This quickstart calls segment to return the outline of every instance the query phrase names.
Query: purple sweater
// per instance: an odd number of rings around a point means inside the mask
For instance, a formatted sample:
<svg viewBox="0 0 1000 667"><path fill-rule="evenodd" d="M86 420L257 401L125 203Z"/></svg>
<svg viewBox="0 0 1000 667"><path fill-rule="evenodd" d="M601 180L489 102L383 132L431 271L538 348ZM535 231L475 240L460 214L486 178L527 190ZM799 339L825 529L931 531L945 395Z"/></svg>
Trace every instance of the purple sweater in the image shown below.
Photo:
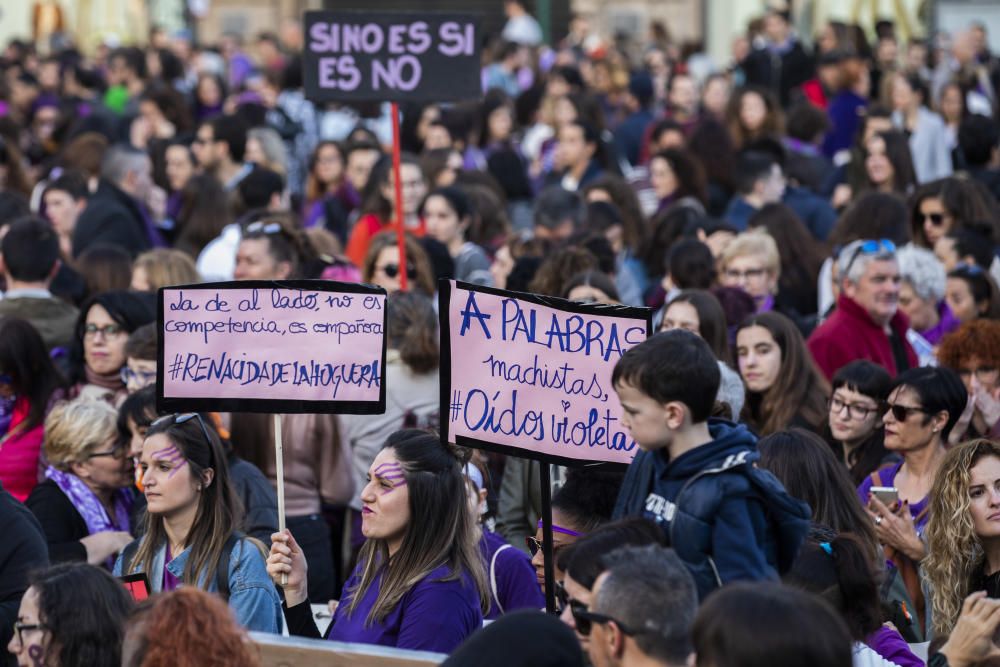
<svg viewBox="0 0 1000 667"><path fill-rule="evenodd" d="M399 604L381 621L366 627L366 619L375 602L381 583L382 573L378 574L351 615L347 615L347 591L356 586L361 573L360 568L356 568L345 586L345 597L335 612L328 640L372 644L408 649L445 653L450 653L470 635L482 626L483 617L480 608L478 594L471 578L467 574L458 580L442 581L449 573L449 567L444 565L435 569L403 596Z"/></svg>
<svg viewBox="0 0 1000 667"><path fill-rule="evenodd" d="M924 667L925 663L911 651L908 645L898 631L884 625L866 638L865 644L874 651L887 660L894 663L900 667Z"/></svg>

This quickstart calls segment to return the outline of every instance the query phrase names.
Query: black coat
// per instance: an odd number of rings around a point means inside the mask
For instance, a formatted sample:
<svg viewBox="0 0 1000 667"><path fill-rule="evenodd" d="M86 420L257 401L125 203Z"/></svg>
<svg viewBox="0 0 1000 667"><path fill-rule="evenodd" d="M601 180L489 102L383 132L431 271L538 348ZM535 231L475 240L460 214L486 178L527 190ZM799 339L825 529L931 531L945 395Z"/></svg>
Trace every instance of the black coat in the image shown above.
<svg viewBox="0 0 1000 667"><path fill-rule="evenodd" d="M781 106L785 108L789 107L792 92L815 75L814 61L798 41L795 41L789 50L781 54L766 48L759 48L752 51L741 64L747 83L769 89L778 96Z"/></svg>
<svg viewBox="0 0 1000 667"><path fill-rule="evenodd" d="M88 248L97 243L107 243L121 247L133 256L150 249L151 245L145 219L138 203L131 196L108 181L101 180L96 191L89 199L86 207L79 217L72 237L73 255L77 257Z"/></svg>
<svg viewBox="0 0 1000 667"><path fill-rule="evenodd" d="M0 486L0 534L3 538L0 542L0 643L5 657L0 661L2 665L12 665L17 663L5 649L11 638L21 599L28 586L28 573L36 569L46 567L49 561L48 552L41 527L32 513Z"/></svg>
<svg viewBox="0 0 1000 667"><path fill-rule="evenodd" d="M70 561L87 561L86 549L80 540L90 535L84 519L61 489L50 479L46 479L33 489L26 502L27 506L38 520L48 545L50 561L54 563Z"/></svg>

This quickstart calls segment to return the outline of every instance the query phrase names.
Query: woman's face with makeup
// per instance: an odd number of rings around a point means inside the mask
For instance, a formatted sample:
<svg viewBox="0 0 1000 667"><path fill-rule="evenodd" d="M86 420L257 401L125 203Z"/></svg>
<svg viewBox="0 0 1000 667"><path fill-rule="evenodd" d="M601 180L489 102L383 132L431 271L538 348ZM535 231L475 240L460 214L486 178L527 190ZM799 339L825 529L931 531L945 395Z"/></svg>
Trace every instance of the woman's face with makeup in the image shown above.
<svg viewBox="0 0 1000 667"><path fill-rule="evenodd" d="M367 482L361 493L362 506L362 532L366 538L386 540L391 554L401 543L410 520L409 492L403 468L392 448L385 448L376 457L368 471Z"/></svg>
<svg viewBox="0 0 1000 667"><path fill-rule="evenodd" d="M164 433L158 433L149 437L144 441L140 461L140 468L142 472L143 489L148 505L148 510L151 514L162 515L171 514L188 508L193 503L197 503L203 482L199 483L194 478L190 465L181 450Z"/></svg>

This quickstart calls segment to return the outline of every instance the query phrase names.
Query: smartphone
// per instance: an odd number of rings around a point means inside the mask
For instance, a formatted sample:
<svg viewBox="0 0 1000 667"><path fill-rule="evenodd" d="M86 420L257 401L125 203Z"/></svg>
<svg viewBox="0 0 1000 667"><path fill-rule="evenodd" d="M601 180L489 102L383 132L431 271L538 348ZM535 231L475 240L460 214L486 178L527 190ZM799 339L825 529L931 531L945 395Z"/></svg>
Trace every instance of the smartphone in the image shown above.
<svg viewBox="0 0 1000 667"><path fill-rule="evenodd" d="M899 499L898 489L894 487L886 487L874 486L869 489L872 495L885 505L891 509L895 503L897 503Z"/></svg>
<svg viewBox="0 0 1000 667"><path fill-rule="evenodd" d="M145 573L137 573L119 577L119 579L130 594L135 602L139 602L148 598L151 594L151 590L148 578Z"/></svg>

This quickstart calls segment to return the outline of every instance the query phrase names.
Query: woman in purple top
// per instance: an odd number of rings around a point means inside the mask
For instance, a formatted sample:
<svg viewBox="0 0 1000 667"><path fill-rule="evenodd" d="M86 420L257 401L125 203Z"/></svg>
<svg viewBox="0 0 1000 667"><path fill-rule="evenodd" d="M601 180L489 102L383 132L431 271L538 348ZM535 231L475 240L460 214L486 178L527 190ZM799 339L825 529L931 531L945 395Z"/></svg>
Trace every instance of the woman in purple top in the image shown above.
<svg viewBox="0 0 1000 667"><path fill-rule="evenodd" d="M545 605L544 597L537 583L535 572L528 554L511 546L503 537L489 529L483 522L487 512L486 503L487 492L483 470L471 461L465 468L468 495L471 512L476 519L479 549L486 565L487 582L490 590L490 608L485 618L490 621L495 620L503 614L519 609L542 609Z"/></svg>
<svg viewBox="0 0 1000 667"><path fill-rule="evenodd" d="M870 475L858 488L858 494L872 518L879 541L884 545L890 568L888 577L899 577L910 600L901 599L911 616L915 616L916 632L926 627L925 605L918 575L919 563L928 554L922 535L929 518L929 494L937 472L944 458L949 435L967 405L967 392L958 375L949 369L925 367L912 369L899 375L894 381L889 394L883 419L885 430L885 448L902 456L902 462L883 467ZM898 502L883 502L870 491L873 486L894 487L898 496Z"/></svg>
<svg viewBox="0 0 1000 667"><path fill-rule="evenodd" d="M394 432L369 468L367 484L362 492L362 531L367 540L361 550L358 564L345 586L343 597L335 612L327 639L448 653L482 625L484 611L489 609L488 585L475 534L461 462L436 436L413 429ZM305 557L289 531L274 534L267 568L273 580L283 586L285 594L285 615L291 635L320 637L312 617L307 593Z"/></svg>

